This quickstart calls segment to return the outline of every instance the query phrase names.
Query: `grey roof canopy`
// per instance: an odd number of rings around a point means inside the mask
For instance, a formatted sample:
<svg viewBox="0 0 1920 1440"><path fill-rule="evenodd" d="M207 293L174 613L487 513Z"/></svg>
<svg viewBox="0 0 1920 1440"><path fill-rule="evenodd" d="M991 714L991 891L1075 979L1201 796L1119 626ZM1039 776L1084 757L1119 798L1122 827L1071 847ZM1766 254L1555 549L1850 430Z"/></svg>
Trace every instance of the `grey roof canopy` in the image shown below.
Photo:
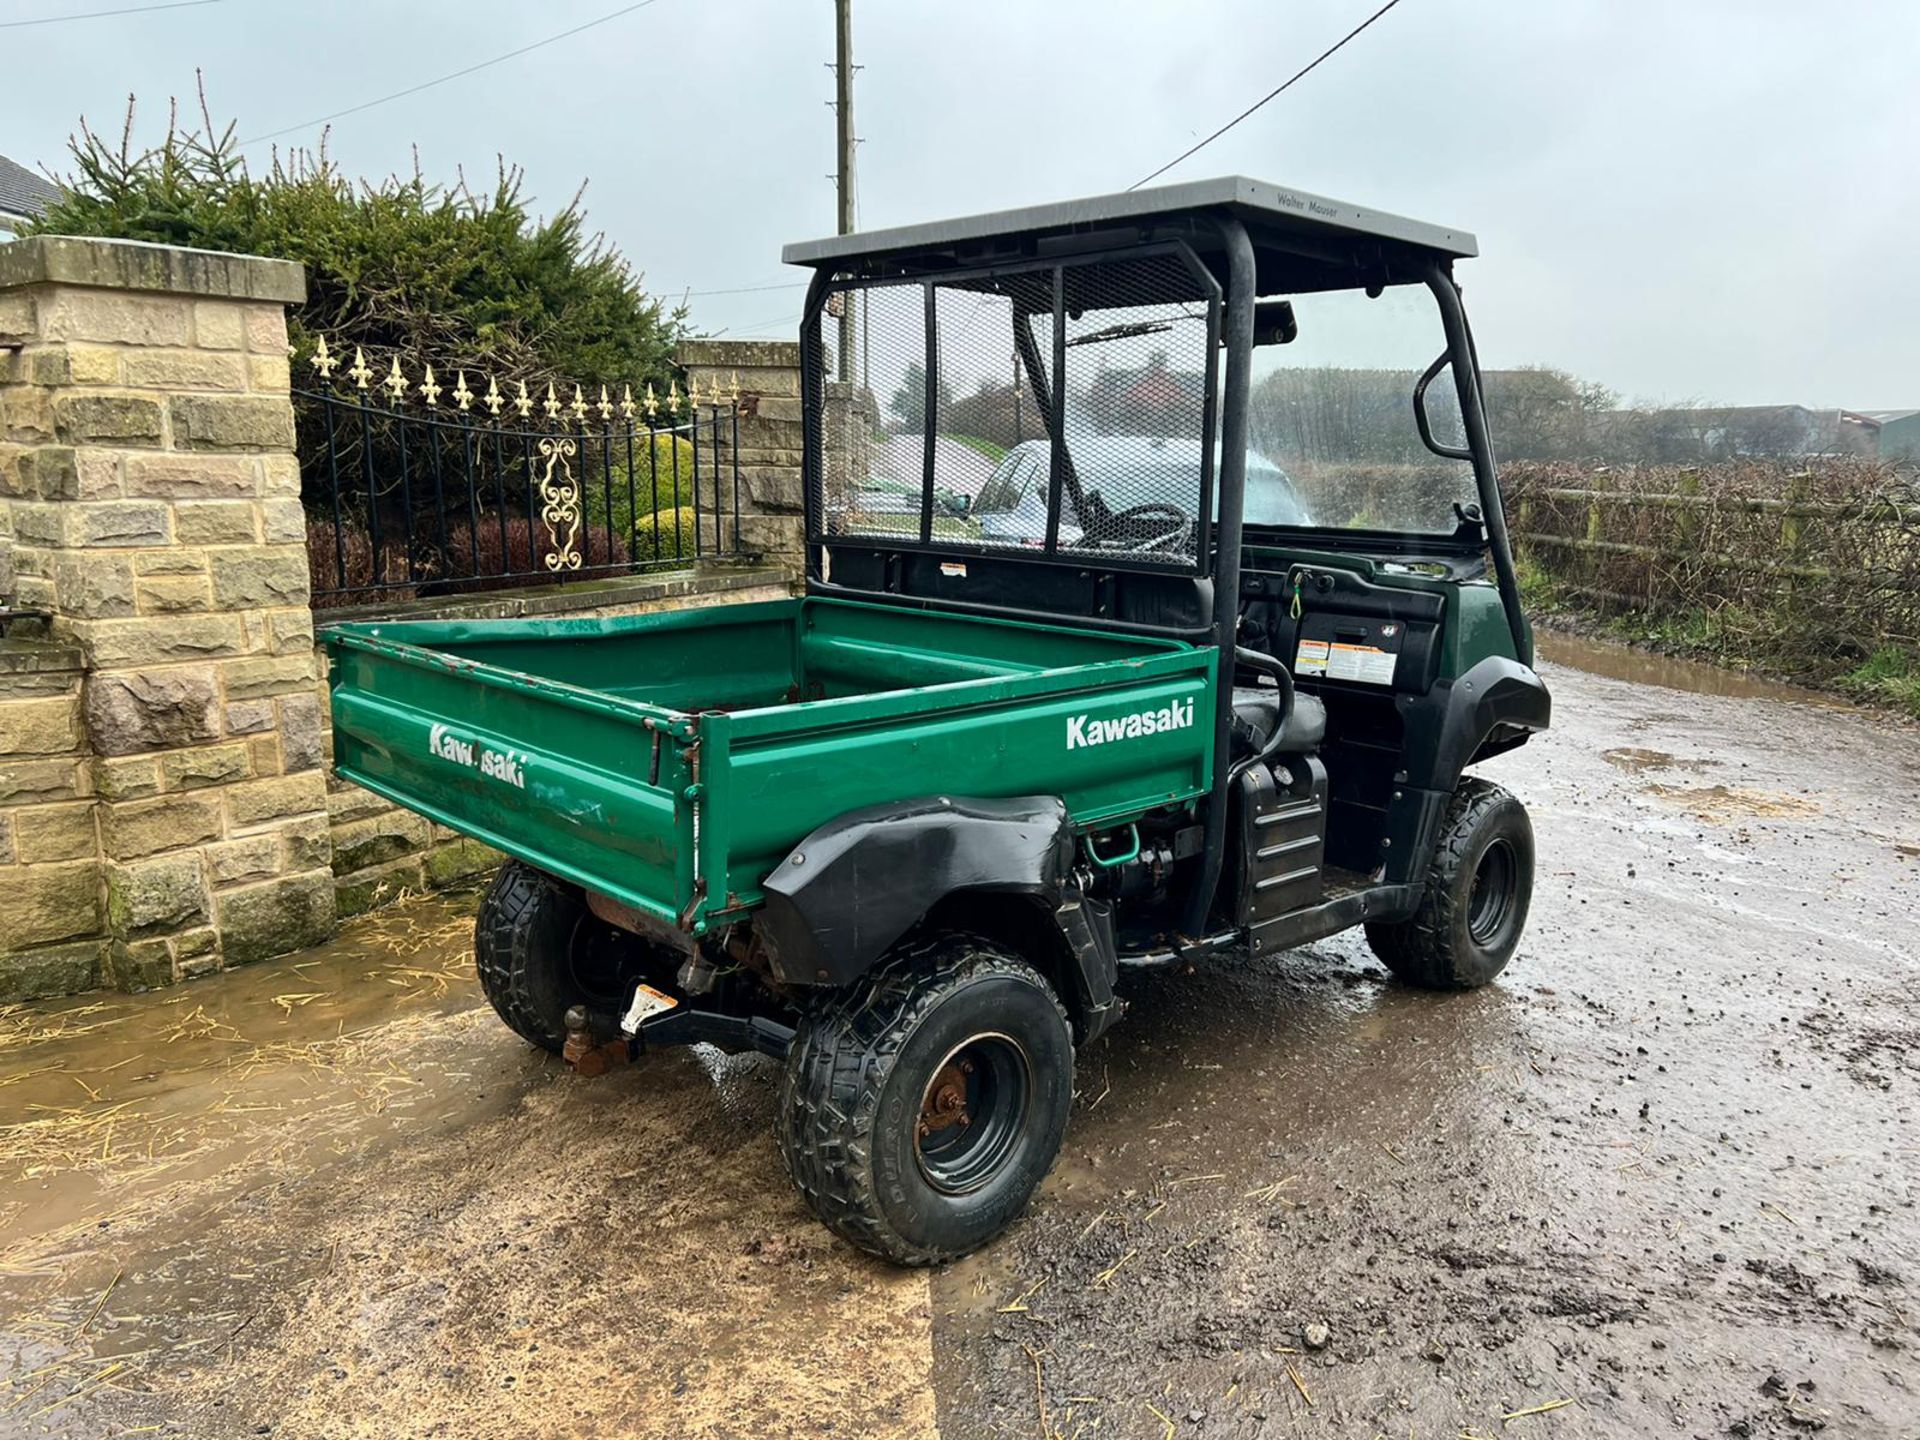
<svg viewBox="0 0 1920 1440"><path fill-rule="evenodd" d="M58 186L0 154L0 213L23 218L37 216L62 193Z"/></svg>
<svg viewBox="0 0 1920 1440"><path fill-rule="evenodd" d="M1020 250L1123 233L1137 235L1209 216L1233 215L1245 224L1259 257L1262 293L1343 283L1334 273L1377 264L1396 272L1388 282L1409 278L1395 259L1450 260L1478 254L1474 235L1243 177L1230 176L790 244L781 254L785 263L844 271L915 273L1014 257Z"/></svg>

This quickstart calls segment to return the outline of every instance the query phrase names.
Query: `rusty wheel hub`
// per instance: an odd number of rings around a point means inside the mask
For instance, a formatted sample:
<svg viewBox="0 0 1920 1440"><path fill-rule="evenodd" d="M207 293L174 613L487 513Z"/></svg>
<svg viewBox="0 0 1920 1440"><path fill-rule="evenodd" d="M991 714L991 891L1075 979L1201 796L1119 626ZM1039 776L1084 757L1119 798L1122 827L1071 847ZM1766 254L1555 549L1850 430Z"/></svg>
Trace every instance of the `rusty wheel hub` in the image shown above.
<svg viewBox="0 0 1920 1440"><path fill-rule="evenodd" d="M974 1064L966 1058L948 1062L938 1071L925 1092L918 1129L922 1138L955 1125L966 1127L973 1123L966 1107L968 1078Z"/></svg>

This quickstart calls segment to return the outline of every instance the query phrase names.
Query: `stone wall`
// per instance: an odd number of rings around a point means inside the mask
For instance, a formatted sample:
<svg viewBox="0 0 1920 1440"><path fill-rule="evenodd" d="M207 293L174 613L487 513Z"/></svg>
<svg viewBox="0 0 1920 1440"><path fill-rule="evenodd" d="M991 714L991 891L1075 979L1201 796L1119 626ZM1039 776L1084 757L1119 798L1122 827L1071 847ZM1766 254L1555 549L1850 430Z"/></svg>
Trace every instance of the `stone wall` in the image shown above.
<svg viewBox="0 0 1920 1440"><path fill-rule="evenodd" d="M688 381L703 393L739 391L738 458L740 469L740 526L742 546L769 559L797 566L802 557L804 529L801 475L803 441L800 378L800 349L798 341L730 340L688 340L679 345L675 359L685 369ZM732 437L722 434L718 461L710 473L727 477L734 448Z"/></svg>
<svg viewBox="0 0 1920 1440"><path fill-rule="evenodd" d="M54 709L73 700L73 760L27 761L15 736L0 760L14 774L65 767L73 776L45 794L88 814L97 844L101 954L107 975L125 986L158 983L297 947L330 934L334 917L298 471L294 461L284 306L304 294L301 269L292 263L128 243L46 237L0 247L0 332L13 336L0 395L0 493L8 513L14 602L49 611L48 638L79 656L78 697L20 695L5 704L54 726ZM0 935L48 903L45 884L79 890L79 868L0 893Z"/></svg>

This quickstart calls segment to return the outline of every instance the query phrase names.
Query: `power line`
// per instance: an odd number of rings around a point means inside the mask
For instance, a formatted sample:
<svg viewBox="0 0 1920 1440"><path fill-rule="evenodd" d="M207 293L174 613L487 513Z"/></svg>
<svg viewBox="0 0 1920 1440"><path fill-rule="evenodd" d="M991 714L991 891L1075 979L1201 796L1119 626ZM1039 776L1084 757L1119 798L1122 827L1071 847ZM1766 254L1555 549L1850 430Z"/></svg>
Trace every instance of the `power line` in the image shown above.
<svg viewBox="0 0 1920 1440"><path fill-rule="evenodd" d="M401 98L407 97L505 62L614 20L655 3L657 0L638 0L610 13L521 47L450 73L328 115L249 138L239 143L246 145L276 138L352 115ZM197 0L197 3L211 3L211 0Z"/></svg>
<svg viewBox="0 0 1920 1440"><path fill-rule="evenodd" d="M803 288L810 282L797 281L747 287L701 290L690 290L681 292L685 297L692 298L758 293Z"/></svg>
<svg viewBox="0 0 1920 1440"><path fill-rule="evenodd" d="M221 3L225 0L168 0L168 3L147 4L99 11L0 22L0 29L24 27L131 15Z"/></svg>
<svg viewBox="0 0 1920 1440"><path fill-rule="evenodd" d="M1396 6L1400 0L1388 0L1378 10L1277 87L1231 120L1175 158L1128 187L1129 192L1148 183L1192 156L1246 119L1299 81Z"/></svg>

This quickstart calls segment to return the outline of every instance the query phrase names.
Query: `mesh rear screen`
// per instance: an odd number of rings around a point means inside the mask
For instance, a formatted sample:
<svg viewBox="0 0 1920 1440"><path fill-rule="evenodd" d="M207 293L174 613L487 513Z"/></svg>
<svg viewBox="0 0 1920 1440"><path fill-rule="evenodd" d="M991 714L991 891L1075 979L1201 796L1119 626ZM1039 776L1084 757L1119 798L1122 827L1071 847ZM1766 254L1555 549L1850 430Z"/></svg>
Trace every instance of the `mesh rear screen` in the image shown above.
<svg viewBox="0 0 1920 1440"><path fill-rule="evenodd" d="M944 547L1000 549L1099 557L1118 565L1192 569L1201 562L1212 516L1217 285L1195 262L1165 250L1012 272L845 288L836 292L819 320L823 375L819 392L824 446L818 528L821 537L875 536Z"/></svg>

